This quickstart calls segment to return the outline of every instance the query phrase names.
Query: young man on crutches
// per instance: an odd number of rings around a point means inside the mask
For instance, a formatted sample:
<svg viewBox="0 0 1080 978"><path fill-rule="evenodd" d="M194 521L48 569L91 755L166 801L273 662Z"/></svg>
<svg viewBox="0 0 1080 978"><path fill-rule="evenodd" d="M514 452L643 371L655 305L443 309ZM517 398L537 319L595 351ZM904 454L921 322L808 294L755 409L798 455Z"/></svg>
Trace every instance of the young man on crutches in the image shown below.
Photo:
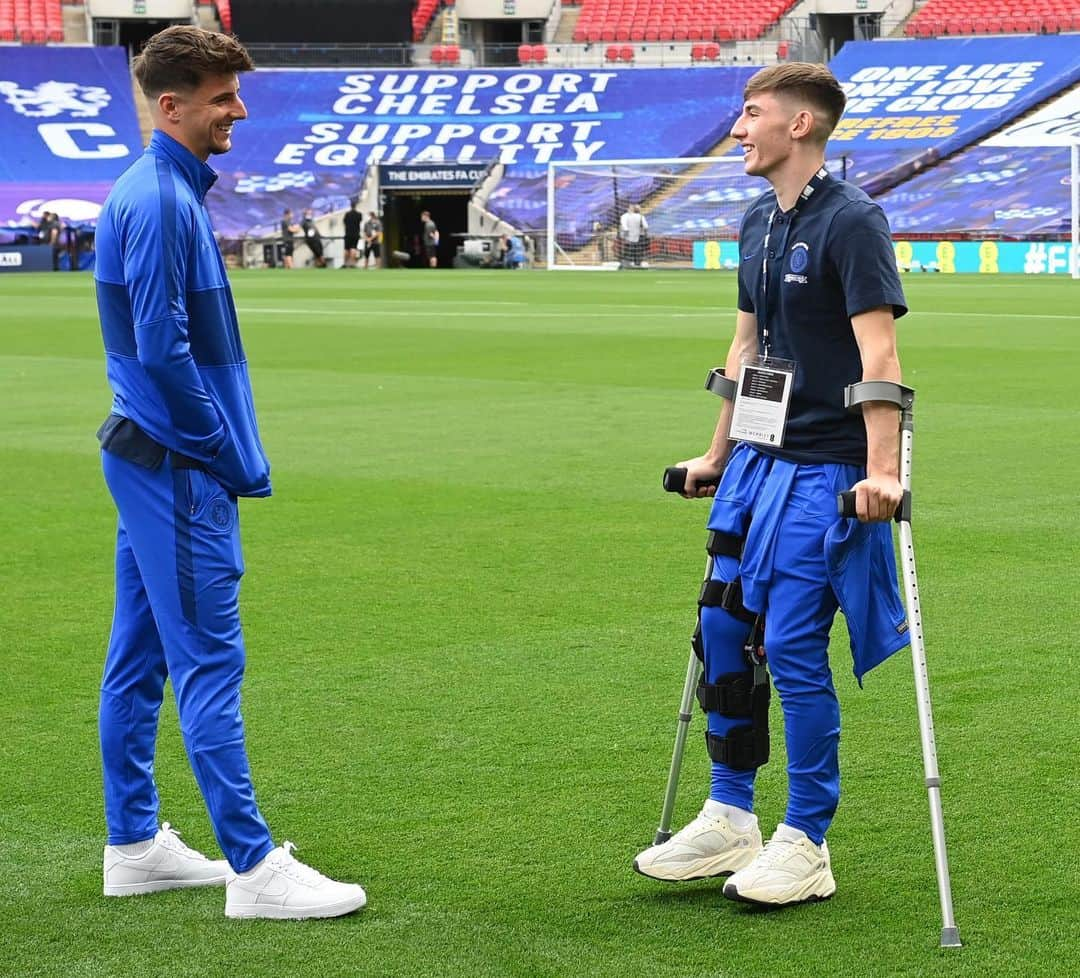
<svg viewBox="0 0 1080 978"><path fill-rule="evenodd" d="M824 171L825 145L846 104L842 87L824 65L789 63L763 69L746 86L744 108L732 131L744 151L746 173L764 177L773 187L748 209L741 227L737 327L716 391L726 396L712 443L705 455L683 462L686 498L716 495L709 518L711 579L701 591L699 644L705 667L697 697L708 717L707 747L712 763L711 789L701 813L677 834L637 855L634 868L646 876L669 881L728 875L723 894L732 899L777 906L829 898L836 891L825 837L839 800L839 706L826 653L830 629L838 607L861 626L851 630L857 676L907 644L907 624L897 588L891 530L888 524L904 496L898 476L899 418L896 405L868 401L859 415L845 409L844 388L863 380L901 382L893 320L907 312L884 212L864 192ZM788 759L789 796L785 818L765 845L753 810L755 770L768 759L768 682L752 655L761 624L768 667L781 702ZM854 488L858 523L837 522L837 493Z"/></svg>

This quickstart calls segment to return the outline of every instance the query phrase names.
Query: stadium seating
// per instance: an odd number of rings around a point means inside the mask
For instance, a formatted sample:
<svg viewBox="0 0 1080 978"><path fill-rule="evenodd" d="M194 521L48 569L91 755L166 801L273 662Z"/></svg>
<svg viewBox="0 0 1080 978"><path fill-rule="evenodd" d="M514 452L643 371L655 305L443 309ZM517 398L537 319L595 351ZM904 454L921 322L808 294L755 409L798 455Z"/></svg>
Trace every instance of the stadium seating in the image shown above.
<svg viewBox="0 0 1080 978"><path fill-rule="evenodd" d="M422 40L439 8L439 0L419 0L412 14L411 22L414 42L418 42Z"/></svg>
<svg viewBox="0 0 1080 978"><path fill-rule="evenodd" d="M904 32L908 37L927 38L942 36L1013 33L1059 33L1065 31L1080 30L1080 6L1073 0L969 0L929 0L905 25Z"/></svg>
<svg viewBox="0 0 1080 978"><path fill-rule="evenodd" d="M720 55L720 46L717 42L710 41L710 42L699 44L694 44L691 50L691 60L696 62L701 61L714 61L718 59Z"/></svg>
<svg viewBox="0 0 1080 978"><path fill-rule="evenodd" d="M544 44L521 44L518 48L518 55L519 61L522 65L531 64L543 64L547 62L548 56L548 50Z"/></svg>
<svg viewBox="0 0 1080 978"><path fill-rule="evenodd" d="M64 41L63 18L60 0L0 0L0 41L16 41L26 44L40 44Z"/></svg>
<svg viewBox="0 0 1080 978"><path fill-rule="evenodd" d="M628 41L663 42L705 42L755 39L764 35L794 4L796 0L744 0L736 5L724 0L583 0L580 16L574 29L573 40L578 43L619 43Z"/></svg>
<svg viewBox="0 0 1080 978"><path fill-rule="evenodd" d="M449 44L447 45L437 45L432 47L430 55L431 61L436 64L455 65L460 62L461 54L460 46L455 44Z"/></svg>
<svg viewBox="0 0 1080 978"><path fill-rule="evenodd" d="M219 19L224 30L228 32L232 32L232 20L230 0L214 0L214 5L217 10Z"/></svg>

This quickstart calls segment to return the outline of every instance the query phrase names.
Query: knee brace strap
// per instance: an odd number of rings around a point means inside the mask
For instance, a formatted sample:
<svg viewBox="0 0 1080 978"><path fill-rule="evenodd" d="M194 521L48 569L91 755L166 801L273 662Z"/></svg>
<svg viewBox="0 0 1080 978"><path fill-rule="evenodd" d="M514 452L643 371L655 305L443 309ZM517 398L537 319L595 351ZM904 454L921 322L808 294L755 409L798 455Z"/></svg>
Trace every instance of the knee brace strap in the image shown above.
<svg viewBox="0 0 1080 978"><path fill-rule="evenodd" d="M751 724L734 728L725 737L707 733L706 738L709 755L714 762L722 763L736 770L753 770L767 762L770 750L768 726L768 712L771 692L768 674L763 664L745 673L726 674L720 677L716 685L701 684L698 690L699 702L704 710L718 712L727 716L750 716Z"/></svg>
<svg viewBox="0 0 1080 978"><path fill-rule="evenodd" d="M755 623L758 615L744 606L742 602L742 588L740 579L736 577L733 581L727 582L708 580L703 583L698 602L699 607L720 607L727 611L739 620L749 624Z"/></svg>
<svg viewBox="0 0 1080 978"><path fill-rule="evenodd" d="M767 762L769 755L769 741L767 729L760 729L750 726L734 728L725 738L706 732L707 749L712 761L723 764L735 770L754 770Z"/></svg>
<svg viewBox="0 0 1080 978"><path fill-rule="evenodd" d="M751 672L730 673L719 676L715 684L708 684L702 678L697 688L697 698L703 712L715 712L730 717L750 717L753 711L754 677Z"/></svg>
<svg viewBox="0 0 1080 978"><path fill-rule="evenodd" d="M706 546L706 552L712 556L724 556L740 558L745 541L745 536L718 531L709 531Z"/></svg>

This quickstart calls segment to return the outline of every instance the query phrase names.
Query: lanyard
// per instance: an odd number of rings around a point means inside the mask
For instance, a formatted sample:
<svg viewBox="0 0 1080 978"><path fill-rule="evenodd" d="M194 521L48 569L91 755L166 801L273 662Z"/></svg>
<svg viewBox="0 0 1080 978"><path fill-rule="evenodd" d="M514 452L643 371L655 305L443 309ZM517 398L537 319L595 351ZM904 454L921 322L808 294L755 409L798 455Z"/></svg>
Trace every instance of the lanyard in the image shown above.
<svg viewBox="0 0 1080 978"><path fill-rule="evenodd" d="M763 309L766 315L762 317L762 334L763 356L767 362L769 356L768 299L768 274L769 244L775 219L779 208L775 205L769 216L766 233L762 246L762 275ZM793 222L800 209L813 194L826 183L829 178L827 170L823 167L814 174L800 193L794 206L788 214L788 223L780 253L782 259L787 240Z"/></svg>

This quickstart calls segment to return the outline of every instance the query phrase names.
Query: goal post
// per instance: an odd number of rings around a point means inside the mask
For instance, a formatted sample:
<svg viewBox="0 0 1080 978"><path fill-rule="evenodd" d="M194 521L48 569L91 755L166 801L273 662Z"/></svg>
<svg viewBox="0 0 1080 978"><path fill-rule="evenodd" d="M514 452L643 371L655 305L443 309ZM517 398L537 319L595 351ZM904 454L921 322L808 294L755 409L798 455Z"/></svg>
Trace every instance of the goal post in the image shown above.
<svg viewBox="0 0 1080 978"><path fill-rule="evenodd" d="M742 217L749 204L768 188L762 179L745 175L743 158L730 156L549 163L547 177L548 268L591 270L650 267L671 268L737 268L737 237Z"/></svg>
<svg viewBox="0 0 1080 978"><path fill-rule="evenodd" d="M1070 201L1071 277L1075 280L1080 278L1080 141L1074 141L1070 146Z"/></svg>

